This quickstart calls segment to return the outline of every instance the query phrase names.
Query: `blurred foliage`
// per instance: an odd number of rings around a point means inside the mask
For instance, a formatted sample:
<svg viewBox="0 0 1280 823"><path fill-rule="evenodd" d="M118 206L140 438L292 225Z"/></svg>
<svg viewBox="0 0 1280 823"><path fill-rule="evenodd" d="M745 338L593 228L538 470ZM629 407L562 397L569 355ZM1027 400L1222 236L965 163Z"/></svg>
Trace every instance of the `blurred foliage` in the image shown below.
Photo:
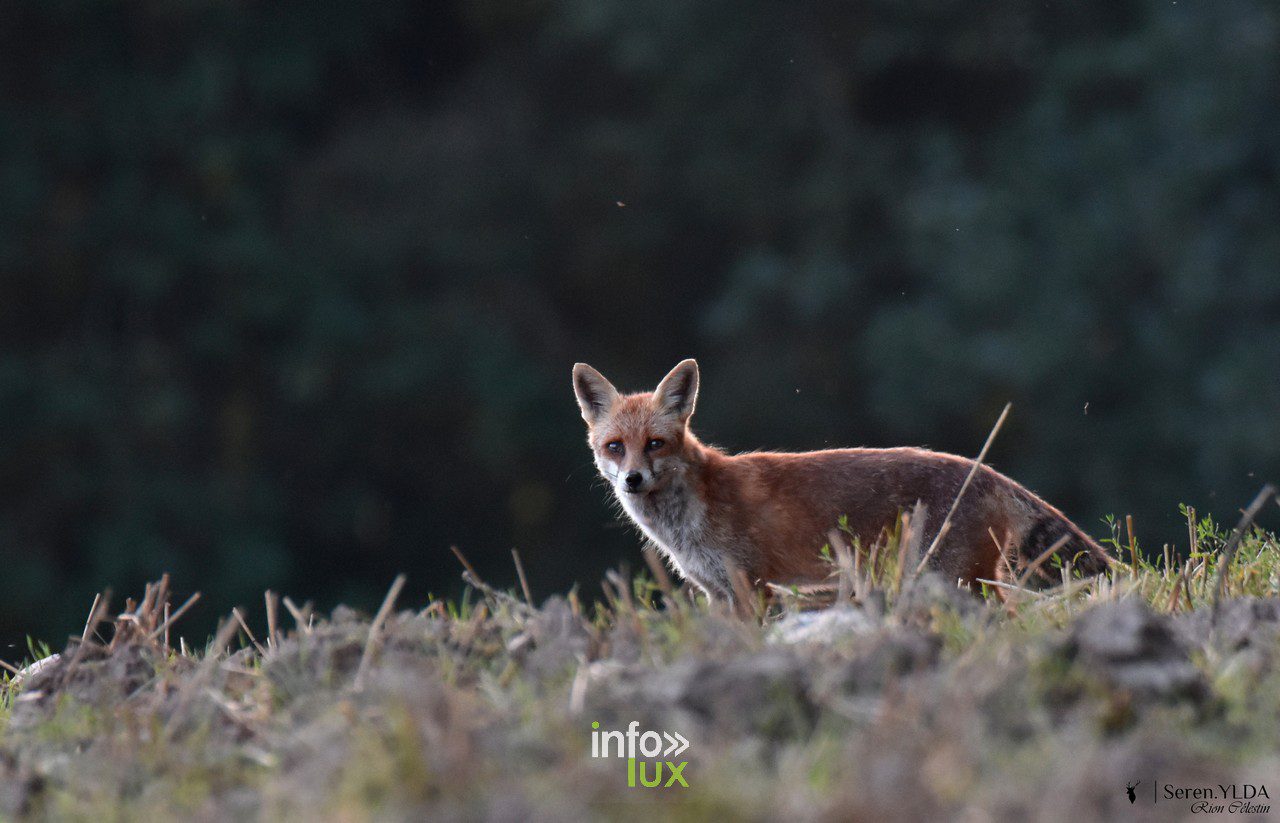
<svg viewBox="0 0 1280 823"><path fill-rule="evenodd" d="M972 454L1006 399L1016 404L992 460L1096 532L1103 513L1133 513L1147 546L1184 537L1177 501L1231 515L1265 479L1280 476L1280 130L1280 15L1266 2L1038 4L881 0L859 4L546 0L518 4L108 3L24 0L0 12L8 36L0 70L0 638L71 632L99 586L128 590L165 568L222 606L256 602L263 587L371 607L394 571L408 570L419 595L454 589L457 569L446 547L457 542L484 573L509 579L509 548L520 547L537 590L562 589L633 553L636 538L613 522L591 469L568 379L571 362L587 359L625 388L648 387L682 356L699 356L705 371L699 430L730 448L919 443Z"/></svg>

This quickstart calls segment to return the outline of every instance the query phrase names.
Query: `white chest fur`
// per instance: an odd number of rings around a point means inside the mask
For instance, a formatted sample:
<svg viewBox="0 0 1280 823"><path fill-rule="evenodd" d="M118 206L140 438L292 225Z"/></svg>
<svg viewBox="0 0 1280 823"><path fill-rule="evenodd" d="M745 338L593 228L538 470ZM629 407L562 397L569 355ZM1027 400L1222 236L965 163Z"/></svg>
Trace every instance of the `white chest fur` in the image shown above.
<svg viewBox="0 0 1280 823"><path fill-rule="evenodd" d="M696 584L711 596L730 597L732 591L723 560L727 548L709 526L705 504L679 480L649 495L639 496L620 493L618 497L625 511L665 556L678 574Z"/></svg>

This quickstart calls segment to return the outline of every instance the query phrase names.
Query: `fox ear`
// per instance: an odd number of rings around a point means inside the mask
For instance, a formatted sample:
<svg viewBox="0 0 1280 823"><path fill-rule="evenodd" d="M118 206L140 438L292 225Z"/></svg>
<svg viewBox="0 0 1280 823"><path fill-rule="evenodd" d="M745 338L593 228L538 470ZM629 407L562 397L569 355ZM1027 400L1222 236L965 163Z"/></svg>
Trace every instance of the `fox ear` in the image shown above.
<svg viewBox="0 0 1280 823"><path fill-rule="evenodd" d="M699 369L695 359L686 359L673 368L657 387L654 397L659 406L665 410L676 415L681 422L686 422L694 412L699 386Z"/></svg>
<svg viewBox="0 0 1280 823"><path fill-rule="evenodd" d="M573 369L573 380L575 393L584 419L589 425L593 425L612 405L618 394L614 386L595 369L584 363L576 363Z"/></svg>

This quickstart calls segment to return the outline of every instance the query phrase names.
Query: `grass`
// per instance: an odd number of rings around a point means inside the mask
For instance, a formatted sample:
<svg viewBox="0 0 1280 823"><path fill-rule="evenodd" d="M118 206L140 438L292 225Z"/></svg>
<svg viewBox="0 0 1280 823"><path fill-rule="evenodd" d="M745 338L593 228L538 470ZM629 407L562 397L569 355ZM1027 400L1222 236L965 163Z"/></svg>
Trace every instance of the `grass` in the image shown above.
<svg viewBox="0 0 1280 823"><path fill-rule="evenodd" d="M1115 522L1109 547L1120 560L1109 577L1084 580L1057 566L1058 586L1037 590L989 586L980 598L915 569L920 546L908 522L866 552L836 532L828 549L835 577L829 591L776 590L771 600L740 595L736 610L707 604L671 582L660 566L632 578L609 574L601 601L585 604L574 591L533 607L525 591L499 591L475 577L465 597L396 612L396 585L373 620L343 608L324 618L268 594L266 615L241 614L198 650L163 631L170 586L164 579L34 675L0 679L0 818L121 819L148 815L313 820L532 818L541 819L734 819L1105 818L1123 814L1154 819L1187 814L1186 802L1127 802L1125 786L1263 784L1274 798L1280 754L1280 545L1274 535L1249 526L1236 542L1220 525L1187 510L1189 551L1145 552L1127 528ZM691 744L679 757L688 787L628 788L625 760L590 757L593 720L605 731L629 727L682 734ZM1228 548L1221 603L1213 610L1218 576ZM29 663L50 651L32 642Z"/></svg>

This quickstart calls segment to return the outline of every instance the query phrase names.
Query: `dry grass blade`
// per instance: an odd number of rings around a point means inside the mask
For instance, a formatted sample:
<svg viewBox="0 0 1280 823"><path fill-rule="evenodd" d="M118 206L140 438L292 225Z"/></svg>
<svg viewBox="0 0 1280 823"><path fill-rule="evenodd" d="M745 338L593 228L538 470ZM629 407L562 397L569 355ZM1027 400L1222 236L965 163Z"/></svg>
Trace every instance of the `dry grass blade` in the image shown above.
<svg viewBox="0 0 1280 823"><path fill-rule="evenodd" d="M183 605L165 619L161 625L151 633L150 638L154 639L162 633L167 632L172 625L179 619L199 600L201 596L200 592L195 592L185 601ZM165 645L168 646L167 639Z"/></svg>
<svg viewBox="0 0 1280 823"><path fill-rule="evenodd" d="M884 533L883 530L872 545L868 556L867 569L867 578L873 581L876 579L877 571L877 562L880 558L881 549L885 547Z"/></svg>
<svg viewBox="0 0 1280 823"><path fill-rule="evenodd" d="M1185 571L1180 569L1165 605L1165 612L1171 612L1176 611L1179 599L1179 594L1183 589L1185 585Z"/></svg>
<svg viewBox="0 0 1280 823"><path fill-rule="evenodd" d="M725 557L724 567L730 592L727 598L712 597L708 595L709 606L717 608L745 620L749 613L750 586L746 576L735 563Z"/></svg>
<svg viewBox="0 0 1280 823"><path fill-rule="evenodd" d="M1029 564L1017 581L1018 587L1024 587L1034 573L1039 571L1041 565L1045 562L1067 543L1071 538L1071 534L1064 534Z"/></svg>
<svg viewBox="0 0 1280 823"><path fill-rule="evenodd" d="M1138 570L1138 563L1137 548L1132 515L1126 515L1126 526L1128 537L1128 544L1131 560L1131 579L1136 579Z"/></svg>
<svg viewBox="0 0 1280 823"><path fill-rule="evenodd" d="M1192 561L1190 559L1185 563L1182 577L1183 579L1183 592L1187 606L1188 611L1193 611L1195 607L1192 599L1191 590L1192 577L1194 573L1193 570Z"/></svg>
<svg viewBox="0 0 1280 823"><path fill-rule="evenodd" d="M656 551L649 545L645 545L642 550L642 555L655 581L663 595L665 602L676 604L674 596L674 587L669 573L657 555Z"/></svg>
<svg viewBox="0 0 1280 823"><path fill-rule="evenodd" d="M477 581L481 579L478 573L461 551L456 545L451 545L450 548L451 551L459 561L467 572L471 574Z"/></svg>
<svg viewBox="0 0 1280 823"><path fill-rule="evenodd" d="M206 655L195 672L182 687L178 695L173 713L168 722L167 731L171 732L180 721L192 697L199 692L211 676L228 644L239 629L236 620L224 620L220 624L215 636L206 651Z"/></svg>
<svg viewBox="0 0 1280 823"><path fill-rule="evenodd" d="M388 617L407 579L404 574L400 574L394 580L370 627L369 632L353 685L354 690L361 691L364 686L364 681L375 650L380 640L380 634L382 626Z"/></svg>
<svg viewBox="0 0 1280 823"><path fill-rule="evenodd" d="M901 537L899 543L899 554L895 577L895 589L900 592L902 588L904 570L920 553L928 511L923 501L918 500L910 513L903 513ZM934 541L934 545L938 544L950 528L950 522L944 522ZM908 580L913 580L921 573L928 558L924 556Z"/></svg>
<svg viewBox="0 0 1280 823"><path fill-rule="evenodd" d="M1044 598L1048 596L1045 593L1020 587L1014 584L982 578L975 578L975 582L992 586L1000 589L1017 592L1021 594L1025 594L1037 598Z"/></svg>
<svg viewBox="0 0 1280 823"><path fill-rule="evenodd" d="M241 628L246 634L253 645L261 656L265 656L266 650L257 640L247 623L242 614L238 608L233 608L231 613Z"/></svg>
<svg viewBox="0 0 1280 823"><path fill-rule="evenodd" d="M268 631L267 644L269 649L276 649L279 645L278 614L279 602L279 596L271 590L265 590L264 598L268 624Z"/></svg>
<svg viewBox="0 0 1280 823"><path fill-rule="evenodd" d="M94 604L88 616L82 638L82 642L90 642L96 633L99 625L108 618L112 593L111 588L105 588L99 596L95 596Z"/></svg>
<svg viewBox="0 0 1280 823"><path fill-rule="evenodd" d="M457 546L450 546L452 552L463 566L464 570L461 576L464 581L488 597L497 602L507 603L517 610L527 614L535 611L530 605L515 598L505 592L500 591L483 581L476 571Z"/></svg>
<svg viewBox="0 0 1280 823"><path fill-rule="evenodd" d="M1211 621L1216 623L1220 601L1225 589L1226 575L1245 533L1267 501L1277 493L1277 488L1268 482L1259 492L1253 501L1243 513L1241 519L1224 547L1219 564L1218 573L1212 605Z"/></svg>
<svg viewBox="0 0 1280 823"><path fill-rule="evenodd" d="M1196 525L1197 519L1196 508L1188 506L1186 510L1186 514L1189 537L1189 549L1191 554L1199 554L1198 538Z"/></svg>
<svg viewBox="0 0 1280 823"><path fill-rule="evenodd" d="M461 576L464 582L476 589L489 598L496 602L505 603L518 613L526 615L536 611L525 603L507 593L493 587L476 577L469 571L464 571Z"/></svg>
<svg viewBox="0 0 1280 823"><path fill-rule="evenodd" d="M854 596L860 600L865 597L867 585L869 585L869 581L864 581L862 565L862 560L864 553L861 549L860 541L854 545L853 556L853 566Z"/></svg>
<svg viewBox="0 0 1280 823"><path fill-rule="evenodd" d="M848 602L856 587L856 573L854 566L853 553L844 535L837 530L833 529L828 532L828 543L836 554L837 564L837 575L838 585L836 598L838 603L843 604Z"/></svg>
<svg viewBox="0 0 1280 823"><path fill-rule="evenodd" d="M81 661L92 636L95 632L98 625L105 619L108 612L110 599L110 590L106 589L100 596L96 596L81 639L64 672L61 681L62 689L68 684L76 667Z"/></svg>
<svg viewBox="0 0 1280 823"><path fill-rule="evenodd" d="M530 588L521 559L517 549L513 548L511 551L517 574L525 601L531 608L534 606Z"/></svg>
<svg viewBox="0 0 1280 823"><path fill-rule="evenodd" d="M779 601L803 609L826 608L835 604L835 596L838 590L828 584L782 585L766 581L765 588Z"/></svg>
<svg viewBox="0 0 1280 823"><path fill-rule="evenodd" d="M755 591L751 584L747 573L740 567L734 566L729 569L730 577L733 588L733 606L735 614L742 620L751 620L760 617L756 612L755 605L757 601L754 595Z"/></svg>
<svg viewBox="0 0 1280 823"><path fill-rule="evenodd" d="M996 548L1009 580L1016 579L1016 574L1013 568L1010 558L1010 550L1012 542L1012 535L1006 530L1006 538L1003 543L998 539L993 529L988 527L988 533L992 540Z"/></svg>
<svg viewBox="0 0 1280 823"><path fill-rule="evenodd" d="M631 587L626 577L617 570L610 569L604 574L615 595L615 601L621 606L620 610L630 613L634 613L636 607L631 592Z"/></svg>
<svg viewBox="0 0 1280 823"><path fill-rule="evenodd" d="M93 626L93 618L97 611L102 595L101 593L96 593L80 639L82 643L88 643Z"/></svg>
<svg viewBox="0 0 1280 823"><path fill-rule="evenodd" d="M985 459L987 453L1004 423L1011 409L1011 403L1006 403L981 450L973 463L936 535L915 570L915 575L919 575L938 548L941 541L949 529L951 521L968 487Z"/></svg>
<svg viewBox="0 0 1280 823"><path fill-rule="evenodd" d="M305 634L310 634L311 630L311 608L309 603L300 608L287 596L283 596L282 603L290 613L298 630Z"/></svg>

